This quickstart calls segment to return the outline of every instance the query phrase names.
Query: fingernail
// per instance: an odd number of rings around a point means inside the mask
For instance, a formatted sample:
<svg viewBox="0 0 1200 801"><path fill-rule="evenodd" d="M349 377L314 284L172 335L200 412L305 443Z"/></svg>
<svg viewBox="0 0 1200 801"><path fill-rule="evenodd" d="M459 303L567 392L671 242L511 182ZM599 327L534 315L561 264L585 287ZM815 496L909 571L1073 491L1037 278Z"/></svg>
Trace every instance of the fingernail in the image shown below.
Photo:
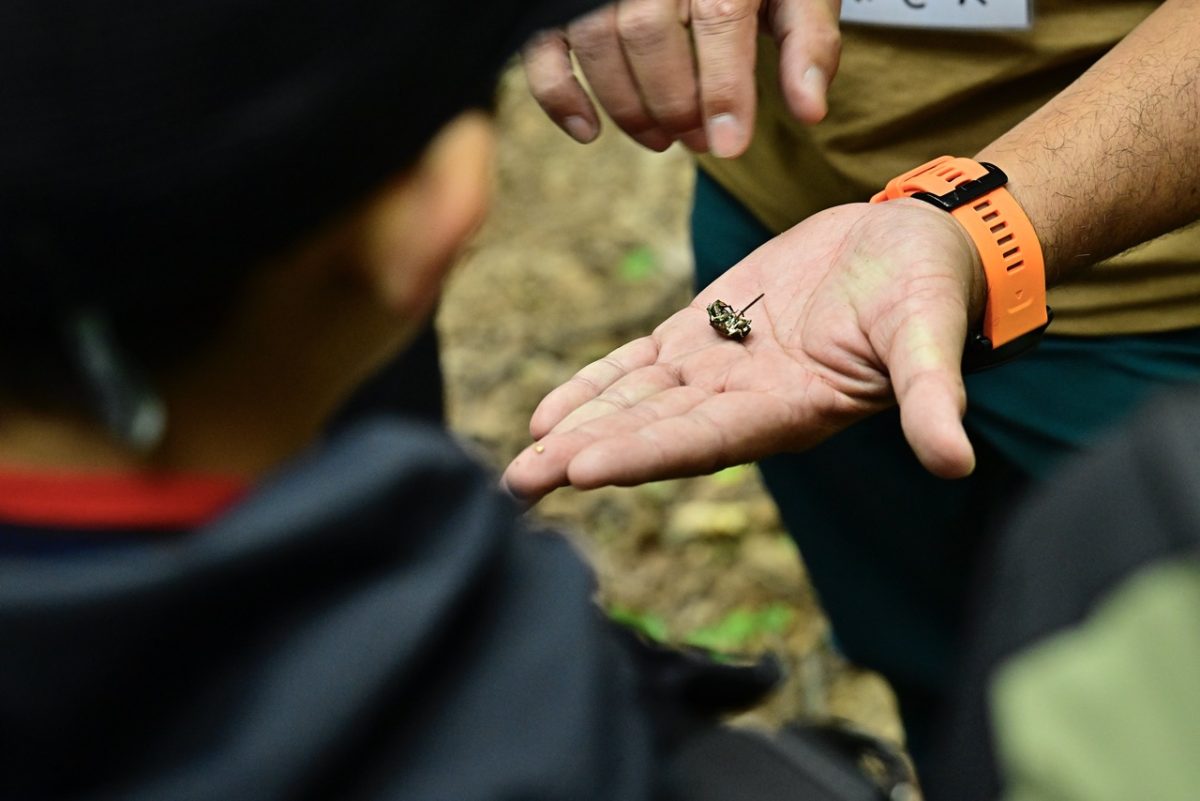
<svg viewBox="0 0 1200 801"><path fill-rule="evenodd" d="M742 149L743 130L735 115L728 113L723 113L712 116L708 122L708 137L710 150L713 155L722 158L731 158L739 154Z"/></svg>
<svg viewBox="0 0 1200 801"><path fill-rule="evenodd" d="M586 119L578 115L574 115L566 118L564 122L564 127L572 138L583 144L587 144L591 142L596 138L597 134L596 128Z"/></svg>
<svg viewBox="0 0 1200 801"><path fill-rule="evenodd" d="M825 97L828 87L828 82L824 71L820 68L816 66L811 66L805 72L802 78L802 86L804 93L808 96L824 105L825 101Z"/></svg>

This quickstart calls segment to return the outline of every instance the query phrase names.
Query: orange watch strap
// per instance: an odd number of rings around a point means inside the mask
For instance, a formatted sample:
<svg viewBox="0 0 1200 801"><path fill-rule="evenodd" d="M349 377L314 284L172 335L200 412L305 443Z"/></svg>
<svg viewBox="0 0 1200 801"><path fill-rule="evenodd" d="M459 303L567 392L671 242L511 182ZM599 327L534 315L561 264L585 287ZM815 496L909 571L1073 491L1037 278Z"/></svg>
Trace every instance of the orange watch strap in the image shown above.
<svg viewBox="0 0 1200 801"><path fill-rule="evenodd" d="M972 239L980 255L987 286L987 298L981 332L996 348L1047 324L1045 265L1042 251L1032 224L1013 196L1001 186L950 211ZM921 192L941 196L952 192L964 183L982 178L990 171L972 159L942 156L897 177L870 200L874 203L905 197Z"/></svg>

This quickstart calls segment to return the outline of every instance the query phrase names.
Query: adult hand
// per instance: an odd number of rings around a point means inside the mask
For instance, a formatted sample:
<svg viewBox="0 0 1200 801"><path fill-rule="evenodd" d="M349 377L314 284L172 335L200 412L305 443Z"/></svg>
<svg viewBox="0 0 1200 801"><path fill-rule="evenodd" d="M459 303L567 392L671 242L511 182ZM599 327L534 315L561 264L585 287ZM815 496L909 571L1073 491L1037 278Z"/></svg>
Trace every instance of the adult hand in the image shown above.
<svg viewBox="0 0 1200 801"><path fill-rule="evenodd" d="M961 423L966 401L960 363L969 320L982 316L985 289L976 249L954 218L917 200L901 199L877 205L851 204L819 213L755 251L646 337L633 341L587 367L544 399L531 420L531 433L538 441L509 465L503 480L513 493L531 501L564 484L588 488L609 484L625 485L705 473L779 452L808 448L859 419L899 402L904 433L921 462L937 476L960 477L974 469L974 454ZM743 343L725 339L709 326L705 306L718 298L740 308L762 292L766 297L746 314L754 324Z"/></svg>
<svg viewBox="0 0 1200 801"><path fill-rule="evenodd" d="M525 68L532 93L549 116L576 140L587 144L600 133L599 115L572 70L570 55L573 51L598 101L622 130L646 147L660 152L678 140L694 151L735 158L748 147L754 127L756 100L755 77L756 39L760 31L774 36L780 47L782 89L792 112L803 121L816 122L825 116L827 87L837 69L840 47L838 22L841 0L619 0L561 29L537 36L524 51Z"/></svg>

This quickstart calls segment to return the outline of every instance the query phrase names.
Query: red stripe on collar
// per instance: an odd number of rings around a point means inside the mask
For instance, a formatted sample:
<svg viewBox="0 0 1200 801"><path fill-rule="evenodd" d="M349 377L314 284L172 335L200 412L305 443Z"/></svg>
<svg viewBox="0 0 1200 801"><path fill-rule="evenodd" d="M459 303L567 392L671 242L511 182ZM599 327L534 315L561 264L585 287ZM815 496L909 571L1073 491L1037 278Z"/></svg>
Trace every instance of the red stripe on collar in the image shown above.
<svg viewBox="0 0 1200 801"><path fill-rule="evenodd" d="M176 474L130 473L117 474L26 471L0 468L0 520L14 524L42 527L96 529L185 529L197 527L215 518L245 494L250 484L243 480L222 476Z"/></svg>

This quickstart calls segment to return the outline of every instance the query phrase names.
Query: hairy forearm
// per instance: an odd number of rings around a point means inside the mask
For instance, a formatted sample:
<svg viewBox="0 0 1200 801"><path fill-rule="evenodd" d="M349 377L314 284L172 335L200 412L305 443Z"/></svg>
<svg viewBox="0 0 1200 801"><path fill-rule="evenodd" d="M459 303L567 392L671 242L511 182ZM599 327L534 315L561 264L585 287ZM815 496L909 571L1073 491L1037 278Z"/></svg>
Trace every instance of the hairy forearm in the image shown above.
<svg viewBox="0 0 1200 801"><path fill-rule="evenodd" d="M1058 97L979 153L977 159L998 163L1010 176L1009 188L1029 214L1045 251L1048 282L1053 283L1079 269L1200 218L1200 0L1169 0Z"/></svg>

